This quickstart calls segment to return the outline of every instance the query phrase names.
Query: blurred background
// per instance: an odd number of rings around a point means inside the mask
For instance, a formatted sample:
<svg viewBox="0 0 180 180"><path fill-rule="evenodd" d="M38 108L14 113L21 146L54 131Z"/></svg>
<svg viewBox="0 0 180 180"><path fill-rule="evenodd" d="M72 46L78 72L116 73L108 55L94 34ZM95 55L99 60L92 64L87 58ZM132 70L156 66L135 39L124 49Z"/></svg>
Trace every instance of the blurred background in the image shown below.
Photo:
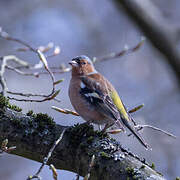
<svg viewBox="0 0 180 180"><path fill-rule="evenodd" d="M118 52L123 49L125 45L132 47L138 43L143 35L135 23L131 21L124 11L117 8L113 1L103 0L99 1L91 0L78 0L75 2L72 0L34 0L28 1L20 0L16 1L10 0L0 0L0 26L10 34L26 41L35 47L46 44L51 41L61 47L61 54L48 60L50 66L58 66L61 64L68 66L68 62L75 56L83 54L92 57L98 57L106 55L112 52ZM112 82L122 98L125 104L129 109L144 102L145 107L133 115L137 122L141 124L149 124L166 130L176 135L177 139L173 139L156 131L149 129L144 129L143 134L146 140L152 147L153 151L146 151L135 138L122 134L113 136L124 145L138 155L145 158L150 164L154 163L157 171L161 172L167 179L175 179L175 177L180 176L180 142L179 138L180 134L180 122L179 118L180 102L180 95L175 75L168 64L165 63L164 58L149 42L147 39L142 47L137 51L119 58L102 62L96 62L95 68ZM58 96L62 103L58 103L53 101L41 103L12 102L23 108L24 113L31 109L35 112L42 112L47 113L53 117L58 124L65 125L72 125L79 122L84 122L81 118L61 114L51 109L52 105L64 108L72 109L68 96L68 87L71 73L55 74L57 80L64 78L64 82L58 86L62 91ZM0 159L0 180L12 180L26 179L28 175L34 174L40 166L40 163L12 155L4 154ZM38 78L20 76L11 71L6 71L5 77L10 91L21 92L48 93L51 88L51 82L48 75L43 75ZM179 26L180 13L179 9L180 5L180 1L176 0L172 1L164 0L152 0L168 21ZM0 39L0 56L13 54L33 64L39 61L37 57L31 52L22 53L14 51L19 45L15 43ZM75 179L76 175L74 173L62 170L58 170L59 179ZM41 175L44 180L52 179L52 174L48 167L44 167Z"/></svg>

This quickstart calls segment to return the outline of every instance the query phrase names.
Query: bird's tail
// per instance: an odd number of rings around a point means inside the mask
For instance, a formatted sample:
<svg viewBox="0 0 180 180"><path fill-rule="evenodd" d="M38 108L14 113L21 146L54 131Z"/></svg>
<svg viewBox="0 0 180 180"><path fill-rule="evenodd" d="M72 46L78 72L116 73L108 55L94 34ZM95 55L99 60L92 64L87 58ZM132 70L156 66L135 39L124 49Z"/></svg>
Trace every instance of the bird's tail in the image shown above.
<svg viewBox="0 0 180 180"><path fill-rule="evenodd" d="M134 126L130 124L129 120L124 119L126 118L121 118L121 119L123 123L133 134L143 146L147 149L151 149L151 148L145 141L138 131L136 130ZM133 121L132 117L129 116L131 122L132 121Z"/></svg>

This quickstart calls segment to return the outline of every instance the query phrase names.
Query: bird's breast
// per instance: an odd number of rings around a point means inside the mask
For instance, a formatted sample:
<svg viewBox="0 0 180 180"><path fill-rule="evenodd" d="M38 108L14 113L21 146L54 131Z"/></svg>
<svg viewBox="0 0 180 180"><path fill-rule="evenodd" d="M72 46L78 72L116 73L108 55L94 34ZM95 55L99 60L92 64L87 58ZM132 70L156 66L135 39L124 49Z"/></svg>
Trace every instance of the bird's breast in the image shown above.
<svg viewBox="0 0 180 180"><path fill-rule="evenodd" d="M70 82L69 91L69 97L72 105L76 111L83 119L87 121L91 121L96 124L105 124L107 120L106 121L106 117L103 114L98 111L96 107L91 105L81 94L81 81L77 79L72 78Z"/></svg>

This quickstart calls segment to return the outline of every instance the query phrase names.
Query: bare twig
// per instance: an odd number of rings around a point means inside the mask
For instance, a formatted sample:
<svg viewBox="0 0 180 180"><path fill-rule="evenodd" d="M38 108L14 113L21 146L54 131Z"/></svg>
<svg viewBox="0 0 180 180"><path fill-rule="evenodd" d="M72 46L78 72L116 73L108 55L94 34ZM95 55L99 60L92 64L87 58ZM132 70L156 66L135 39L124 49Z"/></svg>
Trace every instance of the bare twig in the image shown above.
<svg viewBox="0 0 180 180"><path fill-rule="evenodd" d="M52 82L53 85L51 93L48 95L50 96L54 93L55 89L55 84L54 86L55 79L53 74L49 68L48 65L46 58L43 53L39 50L37 50L37 53L41 61L43 62L44 66L44 67L49 74L53 83Z"/></svg>
<svg viewBox="0 0 180 180"><path fill-rule="evenodd" d="M117 134L123 131L121 130L123 129L109 129L111 130L107 130L106 132L112 134Z"/></svg>
<svg viewBox="0 0 180 180"><path fill-rule="evenodd" d="M52 171L54 180L57 180L57 176L58 176L56 169L53 164L49 164L51 165L49 166Z"/></svg>
<svg viewBox="0 0 180 180"><path fill-rule="evenodd" d="M26 76L32 76L37 78L41 75L45 75L49 74L49 73L45 71L46 72L32 72L34 73L30 72L26 72L19 70L22 68L18 68L7 65L6 68L15 72L21 75ZM67 68L69 67L66 68L61 70L59 68L59 71L50 71L54 74L60 74L71 71L71 68Z"/></svg>
<svg viewBox="0 0 180 180"><path fill-rule="evenodd" d="M49 68L48 65L45 55L43 53L44 52L47 52L49 49L53 47L53 46L54 45L50 44L46 47L39 47L39 49L36 49L24 41L10 36L9 34L5 32L0 29L0 36L6 39L7 40L13 41L25 46L26 47L24 50L24 51L29 50L37 54L39 58L41 63L38 64L40 64L39 66L43 65L45 69L50 76L52 81L52 89L50 94L46 95L36 95L34 96L44 97L46 97L45 98L41 100L27 99L18 99L13 97L9 97L10 99L19 101L32 102L43 102L55 98L59 92L60 91L56 91L55 88L56 82L53 74ZM7 65L7 58L3 57L3 60L0 73L0 82L2 86L2 91L3 95L8 91L8 93L13 94L13 92L9 91L8 90L6 83L3 75L4 75L5 68ZM12 70L13 70L18 73L24 75L32 75L36 77L39 75L37 74L29 73L25 73L17 69L10 66L7 67ZM35 95L30 93L29 94L19 93L18 93L14 93L14 94L28 97L33 96ZM58 47L56 47L53 54L56 55L60 52L60 48ZM13 56L14 60L17 60L14 58ZM23 64L21 63L21 65L25 65ZM36 67L39 65L35 65ZM43 51L42 53L41 49Z"/></svg>
<svg viewBox="0 0 180 180"><path fill-rule="evenodd" d="M55 148L59 143L61 141L66 130L67 129L64 129L57 140L56 140L48 153L48 154L44 159L42 164L38 170L35 175L31 176L28 177L27 180L35 179L36 178L40 179L39 173L40 174L43 168L47 163L53 152Z"/></svg>
<svg viewBox="0 0 180 180"><path fill-rule="evenodd" d="M7 67L7 62L11 60L23 66L27 67L28 65L29 64L24 61L19 59L15 56L11 55L8 56L6 56L2 57L2 63L0 73L0 83L2 87L2 94L5 95L8 89L6 83L4 76L6 65Z"/></svg>
<svg viewBox="0 0 180 180"><path fill-rule="evenodd" d="M47 95L43 94L39 94L27 93L17 92L7 91L9 94L22 96L29 97L49 97Z"/></svg>
<svg viewBox="0 0 180 180"><path fill-rule="evenodd" d="M51 96L43 94L39 94L27 93L14 92L8 91L6 91L10 94L22 96L29 97L33 97L31 96L36 97L43 97L48 98L45 100L51 100L53 96L55 98L54 96L57 96L59 94L56 94L60 92L60 90L57 91L55 91L55 93ZM59 80L55 82L54 81L54 85L56 85L64 81L63 80L62 78L61 80Z"/></svg>
<svg viewBox="0 0 180 180"><path fill-rule="evenodd" d="M60 74L68 72L72 71L71 70L71 68L67 67L66 68L58 70L59 71L52 71L53 74ZM47 72L39 72L38 75L48 74L47 73Z"/></svg>
<svg viewBox="0 0 180 180"><path fill-rule="evenodd" d="M54 100L58 102L59 102L61 101L55 98L58 94L59 94L60 90L58 90L53 93L55 94L52 94L52 95L40 100L36 99L38 100L32 99L22 99L24 98L20 99L16 98L7 96L7 98L13 100L17 101L32 102L43 102L48 101L53 99ZM17 93L15 94L20 95L22 94L22 96L26 96L29 94ZM40 96L42 95L34 94L30 94L32 97L32 95L35 96ZM44 96L43 94L42 96Z"/></svg>
<svg viewBox="0 0 180 180"><path fill-rule="evenodd" d="M6 68L15 72L21 75L26 76L33 76L37 78L39 77L39 73L35 72L36 73L30 73L24 72L16 68L9 65L6 65Z"/></svg>
<svg viewBox="0 0 180 180"><path fill-rule="evenodd" d="M76 112L71 110L65 109L60 108L55 106L52 106L51 108L61 113L67 114L71 114L77 116L78 116L80 115ZM137 111L143 107L145 105L143 104L141 105L140 105L128 111L129 113L133 113Z"/></svg>
<svg viewBox="0 0 180 180"><path fill-rule="evenodd" d="M93 155L89 164L88 173L87 174L84 178L84 180L89 180L90 176L90 174L91 170L94 165L95 157L95 155Z"/></svg>
<svg viewBox="0 0 180 180"><path fill-rule="evenodd" d="M149 125L138 125L134 127L138 130L137 131L143 130L142 129L144 128L148 128L158 131L167 135L173 138L176 138L176 136L166 131L156 127ZM127 136L131 136L133 134L130 134Z"/></svg>
<svg viewBox="0 0 180 180"><path fill-rule="evenodd" d="M39 49L42 53L46 53L47 52L51 49L54 48L53 53L49 55L46 56L46 58L50 58L55 56L59 54L60 54L61 51L59 46L55 46L55 48L54 45L54 43L53 42L49 42L46 46L40 46L36 49ZM24 48L17 48L16 50L18 51L25 52L30 50L32 50L27 47Z"/></svg>
<svg viewBox="0 0 180 180"><path fill-rule="evenodd" d="M142 105L137 106L127 112L132 113L133 113L137 111L143 107L144 107L144 104L140 104Z"/></svg>
<svg viewBox="0 0 180 180"><path fill-rule="evenodd" d="M59 108L54 106L51 107L51 108L59 112L66 114L71 114L76 116L80 116L79 115L77 112L71 110Z"/></svg>
<svg viewBox="0 0 180 180"><path fill-rule="evenodd" d="M136 45L134 47L128 48L128 46L125 46L123 50L119 52L115 53L114 52L99 58L94 57L93 60L94 64L96 61L103 61L117 58L123 56L123 55L131 53L137 51L143 44L145 40L145 37L142 36L140 42Z"/></svg>
<svg viewBox="0 0 180 180"><path fill-rule="evenodd" d="M53 53L53 54L46 56L46 58L50 58L58 55L59 53L60 55L61 50L59 46L55 46Z"/></svg>
<svg viewBox="0 0 180 180"><path fill-rule="evenodd" d="M53 42L49 42L46 46L39 46L38 48L41 52L46 53L47 52L54 47L54 43Z"/></svg>

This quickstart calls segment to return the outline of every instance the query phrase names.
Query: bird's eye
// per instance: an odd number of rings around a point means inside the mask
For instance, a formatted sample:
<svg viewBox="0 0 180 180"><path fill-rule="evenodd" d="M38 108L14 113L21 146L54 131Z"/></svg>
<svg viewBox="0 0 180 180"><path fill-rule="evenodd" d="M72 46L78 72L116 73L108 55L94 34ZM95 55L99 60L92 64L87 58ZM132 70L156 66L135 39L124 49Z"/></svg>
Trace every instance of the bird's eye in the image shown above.
<svg viewBox="0 0 180 180"><path fill-rule="evenodd" d="M83 62L80 63L83 65L85 65L87 63L83 61Z"/></svg>

